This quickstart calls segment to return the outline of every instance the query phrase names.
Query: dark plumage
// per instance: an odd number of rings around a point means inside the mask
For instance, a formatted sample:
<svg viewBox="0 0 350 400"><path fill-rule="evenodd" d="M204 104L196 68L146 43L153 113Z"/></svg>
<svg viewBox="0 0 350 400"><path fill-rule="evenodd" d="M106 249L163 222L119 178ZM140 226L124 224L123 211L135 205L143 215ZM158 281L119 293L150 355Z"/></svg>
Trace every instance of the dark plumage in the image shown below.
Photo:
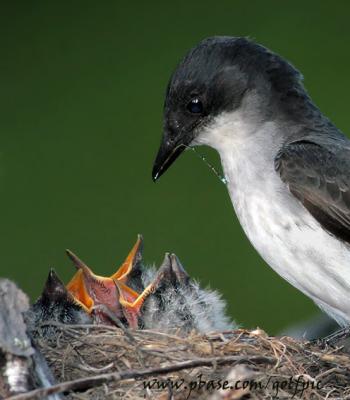
<svg viewBox="0 0 350 400"><path fill-rule="evenodd" d="M303 204L325 229L346 242L350 243L350 144L348 140L340 136L336 140L329 138L321 138L316 141L311 137L289 143L282 147L275 159L275 166L283 181L288 185L289 189Z"/></svg>
<svg viewBox="0 0 350 400"><path fill-rule="evenodd" d="M288 62L268 49L246 38L220 37L212 37L204 40L191 50L178 65L170 79L166 93L164 108L164 133L162 142L154 164L152 175L154 180L160 177L182 152L195 138L197 132L209 125L216 116L225 112L231 112L239 108L245 96L249 90L254 90L257 96L263 96L263 101L256 103L260 113L266 118L274 118L278 109L282 116L290 118L309 119L311 114L318 124L328 124L329 122L314 105L304 88L302 82L302 75ZM203 112L197 113L189 113L188 106L193 98L199 98L203 106Z"/></svg>
<svg viewBox="0 0 350 400"><path fill-rule="evenodd" d="M224 110L230 111L238 106L243 95L248 87L263 79L267 80L271 85L273 92L285 100L288 96L308 98L302 85L302 74L288 62L268 49L246 38L220 37L211 37L204 40L191 50L178 65L170 80L166 95L165 108L173 111L175 106L179 106L178 99L184 100L191 97L194 93L199 95L203 93L208 101L207 115L216 115Z"/></svg>
<svg viewBox="0 0 350 400"><path fill-rule="evenodd" d="M30 308L27 314L27 319L29 327L36 330L39 328L45 334L49 334L55 332L54 326L44 326L40 328L40 323L53 321L68 324L86 324L91 323L91 319L84 306L75 299L68 291L53 269L51 269L45 284L42 294Z"/></svg>

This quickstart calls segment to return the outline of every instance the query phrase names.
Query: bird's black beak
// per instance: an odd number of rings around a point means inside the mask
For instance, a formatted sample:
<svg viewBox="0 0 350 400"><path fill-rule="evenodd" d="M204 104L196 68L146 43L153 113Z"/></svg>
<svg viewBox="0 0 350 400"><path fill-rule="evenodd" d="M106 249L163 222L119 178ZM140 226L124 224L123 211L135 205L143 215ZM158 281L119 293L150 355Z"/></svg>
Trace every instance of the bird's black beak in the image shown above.
<svg viewBox="0 0 350 400"><path fill-rule="evenodd" d="M153 166L152 175L153 181L157 181L162 174L170 167L179 156L187 147L187 143L184 143L183 140L177 141L168 140L166 134L165 134L157 155Z"/></svg>

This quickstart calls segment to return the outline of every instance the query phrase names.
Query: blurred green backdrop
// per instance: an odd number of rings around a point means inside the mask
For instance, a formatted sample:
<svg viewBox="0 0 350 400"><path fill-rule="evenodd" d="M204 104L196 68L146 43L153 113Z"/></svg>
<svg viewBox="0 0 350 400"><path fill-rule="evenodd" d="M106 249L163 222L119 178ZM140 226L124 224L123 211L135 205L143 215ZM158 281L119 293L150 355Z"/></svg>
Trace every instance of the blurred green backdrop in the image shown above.
<svg viewBox="0 0 350 400"><path fill-rule="evenodd" d="M33 298L39 294L50 266L54 266L63 279L68 280L74 271L63 251L68 246L99 273L108 275L123 260L140 232L145 236L145 261L159 264L165 251L175 251L191 274L221 291L229 303L229 312L245 327L260 326L271 333L318 312L313 303L280 278L261 260L244 235L235 216L225 187L193 153L187 152L156 185L151 180L151 167L161 136L163 99L167 81L176 64L186 51L204 37L215 35L245 35L253 38L289 59L304 73L306 86L317 104L344 132L350 132L348 94L350 86L350 3L346 1L329 2L311 1L192 1L170 2L77 1L73 2L33 1L0 3L0 78L1 82L0 157L0 192L1 216L0 275L15 279ZM220 164L213 150L201 149L216 166Z"/></svg>

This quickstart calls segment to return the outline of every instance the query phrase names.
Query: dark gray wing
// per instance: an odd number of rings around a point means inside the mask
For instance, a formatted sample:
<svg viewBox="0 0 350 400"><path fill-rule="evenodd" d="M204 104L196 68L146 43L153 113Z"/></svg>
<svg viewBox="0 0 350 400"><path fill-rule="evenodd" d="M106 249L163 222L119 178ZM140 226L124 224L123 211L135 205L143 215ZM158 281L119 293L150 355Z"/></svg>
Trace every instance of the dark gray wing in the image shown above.
<svg viewBox="0 0 350 400"><path fill-rule="evenodd" d="M333 140L321 144L308 140L295 141L282 147L275 159L275 167L283 182L287 184L291 193L300 200L305 207L322 226L331 233L350 244L350 148L348 139L342 139L339 143Z"/></svg>

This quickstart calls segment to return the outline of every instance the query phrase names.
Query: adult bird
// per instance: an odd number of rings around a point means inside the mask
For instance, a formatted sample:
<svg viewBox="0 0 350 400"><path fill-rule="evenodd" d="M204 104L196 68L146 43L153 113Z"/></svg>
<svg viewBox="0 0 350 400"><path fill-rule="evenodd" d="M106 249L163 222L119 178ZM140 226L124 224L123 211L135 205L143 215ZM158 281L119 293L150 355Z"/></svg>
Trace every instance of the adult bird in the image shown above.
<svg viewBox="0 0 350 400"><path fill-rule="evenodd" d="M177 67L171 78L167 89L164 110L164 129L162 141L153 169L153 179L157 180L183 151L188 146L207 145L217 150L220 156L230 196L238 218L248 238L266 262L285 279L312 299L322 309L343 326L350 325L350 142L314 104L303 85L301 73L285 59L249 39L236 37L213 37L204 40L187 54Z"/></svg>

